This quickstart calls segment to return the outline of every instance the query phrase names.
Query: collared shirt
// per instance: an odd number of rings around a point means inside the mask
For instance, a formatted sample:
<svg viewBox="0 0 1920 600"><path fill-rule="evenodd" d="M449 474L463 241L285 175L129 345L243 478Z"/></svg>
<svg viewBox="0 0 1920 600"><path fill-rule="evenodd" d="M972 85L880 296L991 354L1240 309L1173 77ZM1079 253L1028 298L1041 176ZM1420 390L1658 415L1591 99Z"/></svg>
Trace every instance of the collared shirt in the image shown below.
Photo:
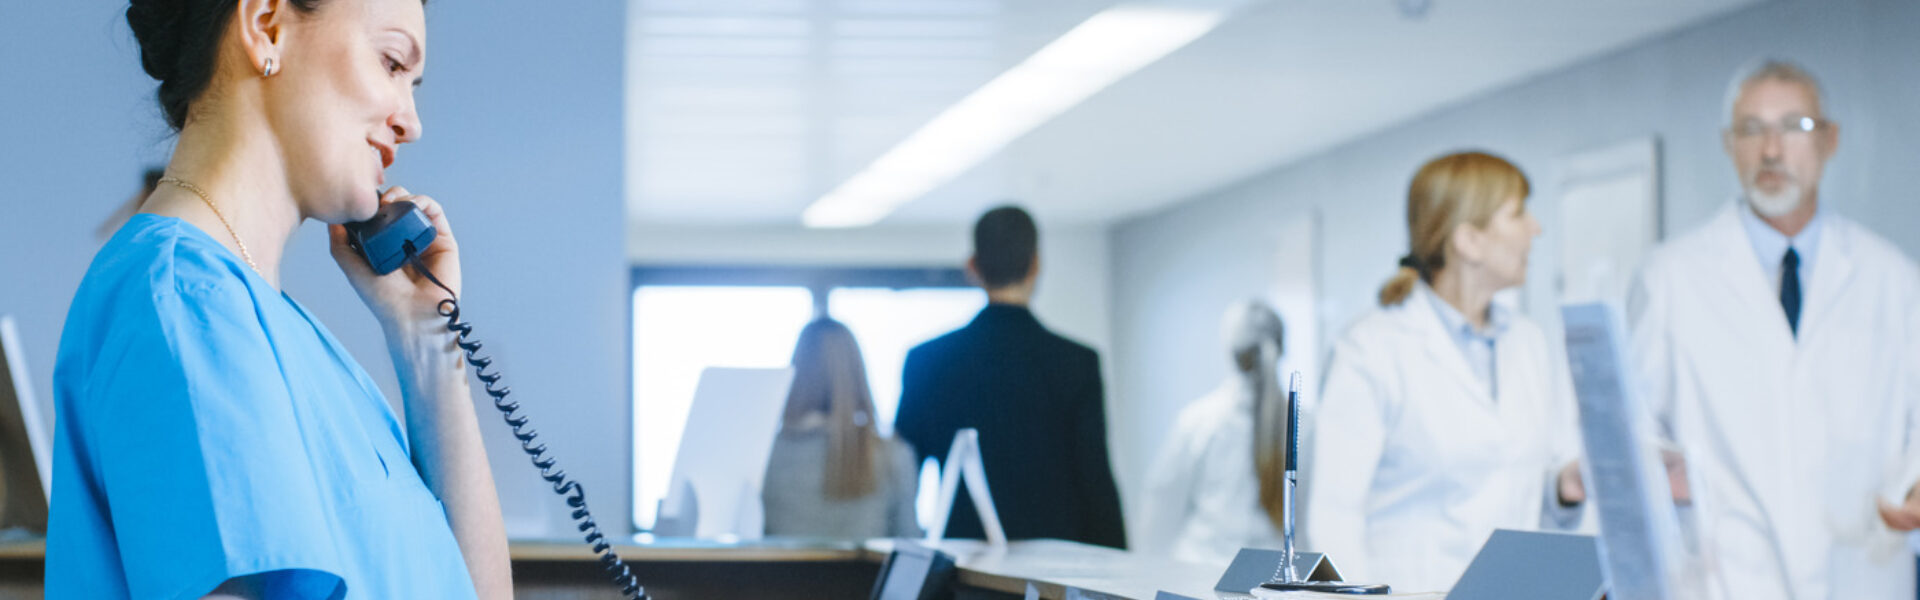
<svg viewBox="0 0 1920 600"><path fill-rule="evenodd" d="M1743 199L1739 214L1753 248L1773 291L1778 292L1782 281L1782 269L1783 259L1789 247L1795 249L1799 256L1797 275L1803 294L1811 282L1811 273L1818 250L1825 207L1820 208L1799 234L1790 239L1760 218L1749 203Z"/></svg>
<svg viewBox="0 0 1920 600"><path fill-rule="evenodd" d="M1487 325L1483 328L1476 328L1456 309L1428 287L1428 297L1450 338L1462 353L1477 380L1487 387L1490 397L1498 399L1495 357L1495 343L1497 338L1505 332L1510 323L1511 317L1505 308L1496 303L1489 303Z"/></svg>

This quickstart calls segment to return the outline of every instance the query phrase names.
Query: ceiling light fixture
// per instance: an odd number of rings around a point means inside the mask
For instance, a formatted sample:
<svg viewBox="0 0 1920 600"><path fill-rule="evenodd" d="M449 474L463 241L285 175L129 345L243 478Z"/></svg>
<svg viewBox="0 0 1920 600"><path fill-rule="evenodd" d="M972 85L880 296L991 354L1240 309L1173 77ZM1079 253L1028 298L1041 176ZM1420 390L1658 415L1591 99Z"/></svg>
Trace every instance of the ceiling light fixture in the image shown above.
<svg viewBox="0 0 1920 600"><path fill-rule="evenodd" d="M1180 1L1124 3L1096 14L949 108L804 210L803 221L807 227L860 227L876 223L902 205L928 193L963 174L1020 137L1123 78L1210 32L1244 0Z"/></svg>

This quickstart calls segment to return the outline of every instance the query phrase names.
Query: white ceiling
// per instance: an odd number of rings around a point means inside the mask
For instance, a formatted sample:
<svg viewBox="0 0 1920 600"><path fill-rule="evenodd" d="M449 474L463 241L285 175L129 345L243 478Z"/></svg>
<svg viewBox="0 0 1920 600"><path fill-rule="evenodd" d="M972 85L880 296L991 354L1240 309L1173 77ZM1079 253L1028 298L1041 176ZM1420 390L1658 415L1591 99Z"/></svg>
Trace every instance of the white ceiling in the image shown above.
<svg viewBox="0 0 1920 600"><path fill-rule="evenodd" d="M1050 221L1103 222L1178 202L1434 109L1658 35L1755 0L1436 0L1423 18L1405 18L1394 0L1265 0L1238 14L1208 36L1122 81L1011 145L991 161L898 211L883 224L965 223L990 204L1016 198ZM629 14L627 159L629 215L637 224L796 225L805 207L944 109L1111 2L1107 0L633 0Z"/></svg>

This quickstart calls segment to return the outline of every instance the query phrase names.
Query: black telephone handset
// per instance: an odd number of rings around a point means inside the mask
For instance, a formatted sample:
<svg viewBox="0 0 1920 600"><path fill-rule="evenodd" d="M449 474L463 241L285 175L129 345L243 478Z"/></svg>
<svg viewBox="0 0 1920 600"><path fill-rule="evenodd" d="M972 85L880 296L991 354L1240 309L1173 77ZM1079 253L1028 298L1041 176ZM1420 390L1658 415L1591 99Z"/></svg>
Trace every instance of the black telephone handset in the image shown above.
<svg viewBox="0 0 1920 600"><path fill-rule="evenodd" d="M626 596L634 600L646 600L648 596L628 567L615 552L592 518L586 503L584 488L558 468L556 459L548 456L546 446L535 442L536 432L530 428L527 417L518 414L519 403L507 400L511 389L501 384L502 374L488 370L492 363L491 357L477 355L483 344L470 338L472 324L460 320L458 299L452 290L438 280L418 258L419 253L431 244L438 232L430 220L410 201L397 201L383 205L369 220L347 224L348 244L380 275L386 275L404 265L411 264L416 271L447 293L448 297L438 304L438 313L448 319L446 327L457 336L456 342L484 389L543 479L553 486L553 491L564 498L587 543L598 556L603 569Z"/></svg>
<svg viewBox="0 0 1920 600"><path fill-rule="evenodd" d="M348 245L361 254L377 275L386 275L406 263L412 256L425 249L436 237L437 231L430 220L412 202L402 200L383 205L371 219L345 225L348 235Z"/></svg>

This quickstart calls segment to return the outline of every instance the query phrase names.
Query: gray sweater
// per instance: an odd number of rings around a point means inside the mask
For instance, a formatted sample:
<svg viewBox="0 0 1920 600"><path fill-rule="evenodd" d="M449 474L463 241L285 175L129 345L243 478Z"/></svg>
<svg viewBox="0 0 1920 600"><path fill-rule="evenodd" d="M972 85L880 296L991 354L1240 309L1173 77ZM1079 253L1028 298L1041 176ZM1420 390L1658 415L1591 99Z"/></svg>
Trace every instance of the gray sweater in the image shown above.
<svg viewBox="0 0 1920 600"><path fill-rule="evenodd" d="M864 497L847 500L828 499L824 492L827 433L823 428L803 431L782 430L774 441L762 491L766 535L773 536L861 539L892 537L918 537L923 532L916 522L915 501L918 479L913 450L895 437L883 440L881 471L878 475L876 490Z"/></svg>

